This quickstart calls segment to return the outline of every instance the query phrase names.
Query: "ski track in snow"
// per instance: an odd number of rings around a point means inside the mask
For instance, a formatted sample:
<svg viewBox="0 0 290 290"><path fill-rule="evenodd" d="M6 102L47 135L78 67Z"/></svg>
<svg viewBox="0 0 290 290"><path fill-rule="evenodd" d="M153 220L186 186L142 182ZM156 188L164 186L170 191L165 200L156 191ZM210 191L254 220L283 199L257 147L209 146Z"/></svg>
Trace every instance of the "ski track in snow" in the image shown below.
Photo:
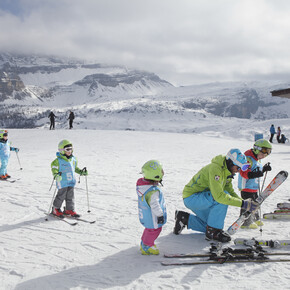
<svg viewBox="0 0 290 290"><path fill-rule="evenodd" d="M184 186L201 167L209 163L212 157L219 154L225 154L231 148L237 147L244 151L253 145L253 137L250 132L247 138L239 139L237 134L223 139L223 133L215 132L215 137L195 134L160 133L119 131L63 130L49 131L33 129L34 130L10 130L9 138L13 142L13 146L20 147L19 157L24 170L20 170L16 155L12 153L9 163L8 171L14 178L22 178L14 183L1 183L0 192L0 289L15 289L19 290L36 289L224 289L275 289L288 289L290 284L290 263L256 264L230 264L206 266L166 267L160 265L164 253L206 252L209 245L202 234L185 230L180 236L173 235L174 213L176 209L186 210L183 204L181 194ZM143 229L138 219L135 187L142 165L150 159L157 159L162 162L165 172L163 188L168 211L168 221L156 242L161 252L160 256L142 256L139 251L139 244ZM52 218L45 222L44 212L48 211L55 188L49 189L52 182L50 163L54 160L58 142L66 138L73 142L75 155L80 168L87 167L89 173L88 180L90 214L88 208L85 181L85 177L78 178L75 190L76 211L81 213L83 218L90 220L98 219L94 225L80 222L74 227ZM268 175L265 187L279 170L289 170L289 145L273 144L273 153L265 161L270 161L273 169ZM287 221L270 221L265 221L262 239L290 239L290 229ZM274 211L277 202L287 201L289 197L289 179L263 204L263 212ZM239 208L229 207L225 225L225 229L238 217ZM234 237L260 238L259 230L240 230ZM224 128L230 128L230 121L226 122ZM234 178L235 190L237 178Z"/></svg>

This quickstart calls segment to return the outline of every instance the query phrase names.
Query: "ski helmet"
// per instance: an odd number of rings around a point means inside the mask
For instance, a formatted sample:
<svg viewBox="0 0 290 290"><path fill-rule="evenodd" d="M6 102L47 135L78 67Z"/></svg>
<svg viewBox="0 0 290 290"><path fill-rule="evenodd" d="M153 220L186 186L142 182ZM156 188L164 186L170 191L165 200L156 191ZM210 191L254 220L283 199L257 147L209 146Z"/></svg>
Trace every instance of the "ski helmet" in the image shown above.
<svg viewBox="0 0 290 290"><path fill-rule="evenodd" d="M161 182L160 181L162 180L164 173L161 163L157 160L151 160L147 162L142 166L142 173L145 179L157 181Z"/></svg>
<svg viewBox="0 0 290 290"><path fill-rule="evenodd" d="M73 147L72 143L68 140L62 140L58 145L58 151L62 154L66 153L65 152L65 148L70 148L68 147L72 148L72 153L73 151Z"/></svg>
<svg viewBox="0 0 290 290"><path fill-rule="evenodd" d="M258 140L254 143L253 150L254 153L257 154L260 152L264 153L262 154L266 154L269 155L270 154L272 150L272 146L269 141L268 141L264 139L260 139Z"/></svg>
<svg viewBox="0 0 290 290"><path fill-rule="evenodd" d="M232 149L227 153L226 158L227 161L231 161L230 163L228 162L230 166L230 167L234 165L238 166L242 171L246 171L250 166L250 163L247 162L247 159L245 155L238 149Z"/></svg>
<svg viewBox="0 0 290 290"><path fill-rule="evenodd" d="M0 130L0 136L1 140L4 136L8 136L8 131L6 130Z"/></svg>

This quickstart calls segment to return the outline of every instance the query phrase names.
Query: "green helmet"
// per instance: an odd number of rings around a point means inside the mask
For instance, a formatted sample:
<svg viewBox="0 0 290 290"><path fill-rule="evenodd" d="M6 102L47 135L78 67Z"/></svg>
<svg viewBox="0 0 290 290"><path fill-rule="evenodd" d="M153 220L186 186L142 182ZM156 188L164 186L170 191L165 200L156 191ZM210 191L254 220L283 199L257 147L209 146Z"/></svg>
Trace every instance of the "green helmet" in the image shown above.
<svg viewBox="0 0 290 290"><path fill-rule="evenodd" d="M147 162L142 166L142 173L145 179L156 181L161 181L163 177L164 173L161 163L157 160L151 160Z"/></svg>
<svg viewBox="0 0 290 290"><path fill-rule="evenodd" d="M58 151L62 154L66 153L65 152L65 148L69 147L73 147L72 142L71 142L68 140L62 140L58 145ZM73 153L73 150L72 151Z"/></svg>
<svg viewBox="0 0 290 290"><path fill-rule="evenodd" d="M265 153L263 154L268 154L268 155L270 154L272 150L272 146L269 141L268 141L264 139L260 139L258 140L254 143L253 150L254 153L257 154L260 152Z"/></svg>
<svg viewBox="0 0 290 290"><path fill-rule="evenodd" d="M0 136L1 140L3 137L8 135L8 131L6 130L0 130Z"/></svg>

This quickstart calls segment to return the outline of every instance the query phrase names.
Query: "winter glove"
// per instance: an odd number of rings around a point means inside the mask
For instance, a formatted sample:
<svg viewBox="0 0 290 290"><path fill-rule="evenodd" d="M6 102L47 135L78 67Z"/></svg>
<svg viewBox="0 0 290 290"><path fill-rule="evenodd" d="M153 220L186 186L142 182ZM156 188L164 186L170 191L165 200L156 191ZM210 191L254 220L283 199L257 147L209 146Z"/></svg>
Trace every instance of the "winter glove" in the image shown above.
<svg viewBox="0 0 290 290"><path fill-rule="evenodd" d="M58 182L60 182L62 179L61 172L60 172L55 176L55 180Z"/></svg>
<svg viewBox="0 0 290 290"><path fill-rule="evenodd" d="M263 168L263 173L269 171L273 170L272 169L270 165L270 163L268 163L264 165Z"/></svg>
<svg viewBox="0 0 290 290"><path fill-rule="evenodd" d="M15 152L18 153L19 152L19 148L15 148Z"/></svg>
<svg viewBox="0 0 290 290"><path fill-rule="evenodd" d="M157 223L160 224L164 224L164 216L159 216L161 217L157 217Z"/></svg>
<svg viewBox="0 0 290 290"><path fill-rule="evenodd" d="M55 179L58 183L59 182L62 180L62 176L58 175L55 177Z"/></svg>
<svg viewBox="0 0 290 290"><path fill-rule="evenodd" d="M83 176L87 176L88 174L88 170L87 172L86 166L81 172L82 177Z"/></svg>
<svg viewBox="0 0 290 290"><path fill-rule="evenodd" d="M261 177L263 176L263 172L259 170L254 170L256 171L252 171L248 172L248 177L249 179L253 179L256 178Z"/></svg>
<svg viewBox="0 0 290 290"><path fill-rule="evenodd" d="M255 201L249 198L249 199L244 200L243 199L241 208L249 212L250 212L254 211L258 206L259 208L259 204Z"/></svg>

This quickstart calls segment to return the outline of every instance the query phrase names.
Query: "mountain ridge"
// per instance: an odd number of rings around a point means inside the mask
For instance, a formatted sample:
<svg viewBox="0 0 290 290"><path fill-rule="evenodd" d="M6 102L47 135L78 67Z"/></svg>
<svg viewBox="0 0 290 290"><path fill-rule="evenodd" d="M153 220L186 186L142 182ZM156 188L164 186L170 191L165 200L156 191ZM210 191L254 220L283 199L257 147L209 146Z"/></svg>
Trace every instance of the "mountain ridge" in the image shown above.
<svg viewBox="0 0 290 290"><path fill-rule="evenodd" d="M2 112L0 122L0 126L21 128L47 126L47 116L51 110L61 114L71 109L77 112L78 126L85 128L116 128L137 130L146 126L141 125L140 121L149 123L153 120L160 122L166 119L170 122L180 123L191 122L196 118L232 118L262 120L286 118L290 118L290 99L272 98L270 91L289 86L290 84L277 81L267 82L239 82L211 83L207 84L177 87L162 79L154 73L141 70L131 69L117 65L109 65L68 58L61 58L49 56L30 56L7 54L0 54L0 105ZM59 122L65 126L65 118L59 118Z"/></svg>

